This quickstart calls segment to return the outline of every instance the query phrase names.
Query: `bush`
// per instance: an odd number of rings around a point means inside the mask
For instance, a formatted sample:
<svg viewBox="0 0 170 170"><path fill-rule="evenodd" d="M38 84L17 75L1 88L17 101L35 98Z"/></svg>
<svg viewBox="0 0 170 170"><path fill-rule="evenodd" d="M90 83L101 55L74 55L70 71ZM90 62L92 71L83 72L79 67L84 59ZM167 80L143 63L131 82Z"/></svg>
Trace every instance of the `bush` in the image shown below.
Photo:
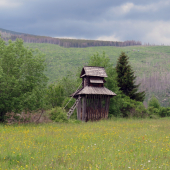
<svg viewBox="0 0 170 170"><path fill-rule="evenodd" d="M159 115L162 117L166 117L170 116L170 107L160 107L159 111Z"/></svg>
<svg viewBox="0 0 170 170"><path fill-rule="evenodd" d="M159 118L160 113L160 109L156 108L153 107L153 106L149 106L151 107L148 107L148 113L150 118Z"/></svg>
<svg viewBox="0 0 170 170"><path fill-rule="evenodd" d="M170 115L170 107L165 108L167 109L167 115L165 115L169 117Z"/></svg>
<svg viewBox="0 0 170 170"><path fill-rule="evenodd" d="M57 107L53 108L50 112L50 116L51 120L54 120L56 122L68 122L68 119L65 111L60 107Z"/></svg>
<svg viewBox="0 0 170 170"><path fill-rule="evenodd" d="M152 96L152 97L149 102L148 105L150 107L156 108L159 109L160 108L160 104L158 100L155 96Z"/></svg>
<svg viewBox="0 0 170 170"><path fill-rule="evenodd" d="M142 102L139 102L135 109L135 110L137 117L143 118L148 116L148 112L146 108L145 107Z"/></svg>
<svg viewBox="0 0 170 170"><path fill-rule="evenodd" d="M167 115L167 108L163 107L162 106L159 110L159 115L162 117L166 117Z"/></svg>
<svg viewBox="0 0 170 170"><path fill-rule="evenodd" d="M132 117L143 118L148 116L147 110L143 104L144 103L134 100L130 99L130 97L129 96L125 96L122 98L121 109L122 117Z"/></svg>

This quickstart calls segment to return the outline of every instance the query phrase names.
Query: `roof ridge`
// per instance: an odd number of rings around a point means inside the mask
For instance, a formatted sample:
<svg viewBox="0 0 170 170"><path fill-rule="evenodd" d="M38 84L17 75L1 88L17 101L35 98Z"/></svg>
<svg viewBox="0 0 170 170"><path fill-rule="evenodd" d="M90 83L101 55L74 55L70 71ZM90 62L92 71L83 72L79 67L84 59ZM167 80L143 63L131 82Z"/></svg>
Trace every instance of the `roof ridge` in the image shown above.
<svg viewBox="0 0 170 170"><path fill-rule="evenodd" d="M105 67L93 66L85 66L82 68L87 67L94 67L99 68L103 68Z"/></svg>
<svg viewBox="0 0 170 170"><path fill-rule="evenodd" d="M98 95L104 95L115 96L116 94L107 88L105 87L99 87L85 86L83 89L76 93L76 95L86 94L90 94L95 95L93 94Z"/></svg>

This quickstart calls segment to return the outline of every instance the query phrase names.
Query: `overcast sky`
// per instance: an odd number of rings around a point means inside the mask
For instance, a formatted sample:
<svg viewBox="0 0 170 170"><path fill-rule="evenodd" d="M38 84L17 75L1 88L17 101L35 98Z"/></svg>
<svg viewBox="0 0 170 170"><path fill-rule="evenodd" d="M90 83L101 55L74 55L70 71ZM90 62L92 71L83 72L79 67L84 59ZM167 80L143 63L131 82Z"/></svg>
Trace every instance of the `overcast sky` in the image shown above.
<svg viewBox="0 0 170 170"><path fill-rule="evenodd" d="M170 45L170 0L128 0L130 1L122 0L0 0L0 28L6 29L18 32L55 37L67 37L74 38L93 39L117 41L135 40L143 43L162 44Z"/></svg>

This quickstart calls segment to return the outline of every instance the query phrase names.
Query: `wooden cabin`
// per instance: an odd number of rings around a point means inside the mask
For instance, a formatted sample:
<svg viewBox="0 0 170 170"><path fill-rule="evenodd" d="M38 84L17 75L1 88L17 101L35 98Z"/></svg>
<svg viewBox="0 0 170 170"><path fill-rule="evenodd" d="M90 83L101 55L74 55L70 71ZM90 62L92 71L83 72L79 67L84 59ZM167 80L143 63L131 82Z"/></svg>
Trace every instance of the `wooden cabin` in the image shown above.
<svg viewBox="0 0 170 170"><path fill-rule="evenodd" d="M116 96L116 94L105 87L104 88L104 83L106 82L104 78L108 76L107 75L104 68L100 67L84 66L81 72L80 78L82 78L82 88L81 88L71 95L73 97L77 99L75 105L73 106L77 108L77 116L78 120L86 121L91 120L93 121L108 118L109 107L110 99L111 97Z"/></svg>

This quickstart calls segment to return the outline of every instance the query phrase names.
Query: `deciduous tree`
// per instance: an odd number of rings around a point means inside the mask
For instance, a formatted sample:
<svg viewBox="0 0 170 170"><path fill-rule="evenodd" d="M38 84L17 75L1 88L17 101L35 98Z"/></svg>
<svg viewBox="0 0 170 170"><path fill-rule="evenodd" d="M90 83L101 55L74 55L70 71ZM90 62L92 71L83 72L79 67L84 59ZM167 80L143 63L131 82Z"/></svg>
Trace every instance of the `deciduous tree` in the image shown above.
<svg viewBox="0 0 170 170"><path fill-rule="evenodd" d="M24 109L29 111L37 109L38 107L42 107L42 95L43 89L46 85L47 81L47 78L44 73L45 68L43 54L37 51L24 47L22 40L17 39L15 42L9 41L8 46L0 37L0 122L5 121L5 116L7 112L13 112L17 113Z"/></svg>

